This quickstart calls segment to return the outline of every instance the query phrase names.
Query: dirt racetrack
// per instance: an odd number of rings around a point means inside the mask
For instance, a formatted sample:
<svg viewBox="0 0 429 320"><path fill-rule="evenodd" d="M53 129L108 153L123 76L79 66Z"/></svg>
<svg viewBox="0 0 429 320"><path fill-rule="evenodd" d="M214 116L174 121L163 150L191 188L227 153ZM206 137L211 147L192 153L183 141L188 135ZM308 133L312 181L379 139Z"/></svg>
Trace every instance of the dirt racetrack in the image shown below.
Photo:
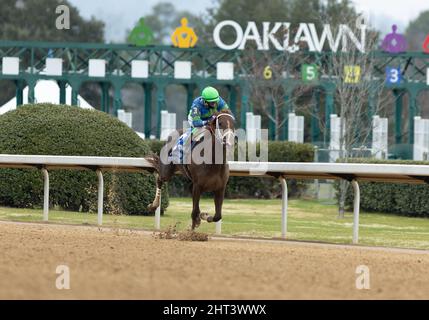
<svg viewBox="0 0 429 320"><path fill-rule="evenodd" d="M217 240L211 239L207 242L190 242L174 240L160 240L145 232L70 226L0 222L0 299L229 299L380 299L384 298L401 299L429 299L429 252L425 251L377 249L361 247L324 245L307 243L255 241ZM370 271L370 290L356 290L356 268L360 265L367 265ZM70 290L58 290L55 285L58 275L55 268L59 265L67 265L70 269Z"/></svg>

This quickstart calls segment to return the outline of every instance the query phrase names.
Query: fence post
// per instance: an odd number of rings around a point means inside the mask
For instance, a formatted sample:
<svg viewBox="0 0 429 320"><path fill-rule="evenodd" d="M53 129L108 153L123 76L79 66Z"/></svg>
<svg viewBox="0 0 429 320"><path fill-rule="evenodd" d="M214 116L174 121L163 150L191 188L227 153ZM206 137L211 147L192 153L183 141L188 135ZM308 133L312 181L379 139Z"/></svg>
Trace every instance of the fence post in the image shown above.
<svg viewBox="0 0 429 320"><path fill-rule="evenodd" d="M44 193L43 212L43 221L48 221L49 217L49 173L47 169L43 167L42 171L44 176Z"/></svg>
<svg viewBox="0 0 429 320"><path fill-rule="evenodd" d="M354 211L353 232L353 244L358 244L359 238L359 224L360 204L360 190L358 182L356 180L352 180L352 184L354 191Z"/></svg>
<svg viewBox="0 0 429 320"><path fill-rule="evenodd" d="M315 186L315 195L316 199L319 199L319 195L320 189L319 179L315 179L314 181L315 183L314 188ZM319 156L318 154L319 150L318 146L315 146L314 149L314 162L317 163L319 162Z"/></svg>
<svg viewBox="0 0 429 320"><path fill-rule="evenodd" d="M155 212L155 228L156 230L160 230L160 219L161 213L162 199L161 192L160 190L159 205Z"/></svg>
<svg viewBox="0 0 429 320"><path fill-rule="evenodd" d="M282 176L281 175L280 179L282 187L282 211L281 226L281 230L282 238L286 238L287 230L287 225L288 205L288 191L286 179Z"/></svg>
<svg viewBox="0 0 429 320"><path fill-rule="evenodd" d="M97 169L96 174L97 172L98 180L98 225L100 226L102 225L103 213L103 207L104 187L104 181L102 171L99 169Z"/></svg>
<svg viewBox="0 0 429 320"><path fill-rule="evenodd" d="M222 233L222 220L219 220L219 221L215 223L216 228L215 231L216 229L216 234L219 235Z"/></svg>

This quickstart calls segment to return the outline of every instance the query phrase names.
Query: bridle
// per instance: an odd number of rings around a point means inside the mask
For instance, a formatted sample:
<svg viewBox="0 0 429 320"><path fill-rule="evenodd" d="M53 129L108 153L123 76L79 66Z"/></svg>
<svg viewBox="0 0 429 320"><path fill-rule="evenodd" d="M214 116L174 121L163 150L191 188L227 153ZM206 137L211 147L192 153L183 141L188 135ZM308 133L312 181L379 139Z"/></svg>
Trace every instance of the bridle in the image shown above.
<svg viewBox="0 0 429 320"><path fill-rule="evenodd" d="M216 122L215 137L222 145L227 144L229 143L225 142L224 141L224 140L228 141L228 140L224 138L230 135L234 135L234 131L231 129L226 129L224 133L222 135L219 125L219 118L223 117L221 116L226 116L230 117L234 122L235 120L234 116L228 113L221 113L216 116Z"/></svg>

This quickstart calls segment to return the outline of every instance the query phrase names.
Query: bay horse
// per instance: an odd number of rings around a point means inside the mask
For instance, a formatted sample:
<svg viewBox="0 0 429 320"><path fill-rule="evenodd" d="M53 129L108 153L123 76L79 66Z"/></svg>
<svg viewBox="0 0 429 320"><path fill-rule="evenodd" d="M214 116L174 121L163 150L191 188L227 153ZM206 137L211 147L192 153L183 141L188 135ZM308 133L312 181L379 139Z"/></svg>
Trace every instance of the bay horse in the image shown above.
<svg viewBox="0 0 429 320"><path fill-rule="evenodd" d="M192 182L192 191L193 207L191 216L192 218L192 231L200 225L202 219L210 223L217 222L222 219L222 208L226 186L229 179L229 167L227 161L227 154L234 146L234 140L235 120L232 114L228 109L214 114L214 118L205 128L205 139L198 141L192 141L193 134L189 138L192 147L188 148L192 155L190 161L184 162L179 164L171 163L164 163L157 154L146 158L154 167L157 174L157 188L155 198L152 204L147 207L152 213L160 204L161 187L164 183L169 181L176 172L180 172ZM201 213L199 205L200 197L203 192L214 192L215 214L213 217L207 213ZM211 148L211 158L208 163L199 161L196 163L194 155L192 153L204 140L206 144L204 147ZM219 160L219 152L222 151L222 158Z"/></svg>

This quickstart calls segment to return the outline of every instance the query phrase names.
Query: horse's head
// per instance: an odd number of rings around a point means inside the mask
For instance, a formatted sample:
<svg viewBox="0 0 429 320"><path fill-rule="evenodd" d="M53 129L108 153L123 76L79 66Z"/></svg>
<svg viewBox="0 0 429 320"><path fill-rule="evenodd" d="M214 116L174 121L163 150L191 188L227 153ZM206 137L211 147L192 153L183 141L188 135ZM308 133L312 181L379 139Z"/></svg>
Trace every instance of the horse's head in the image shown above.
<svg viewBox="0 0 429 320"><path fill-rule="evenodd" d="M212 132L214 132L215 138L221 143L228 146L233 146L234 142L235 118L229 110L225 110L214 114L215 118L209 125Z"/></svg>

